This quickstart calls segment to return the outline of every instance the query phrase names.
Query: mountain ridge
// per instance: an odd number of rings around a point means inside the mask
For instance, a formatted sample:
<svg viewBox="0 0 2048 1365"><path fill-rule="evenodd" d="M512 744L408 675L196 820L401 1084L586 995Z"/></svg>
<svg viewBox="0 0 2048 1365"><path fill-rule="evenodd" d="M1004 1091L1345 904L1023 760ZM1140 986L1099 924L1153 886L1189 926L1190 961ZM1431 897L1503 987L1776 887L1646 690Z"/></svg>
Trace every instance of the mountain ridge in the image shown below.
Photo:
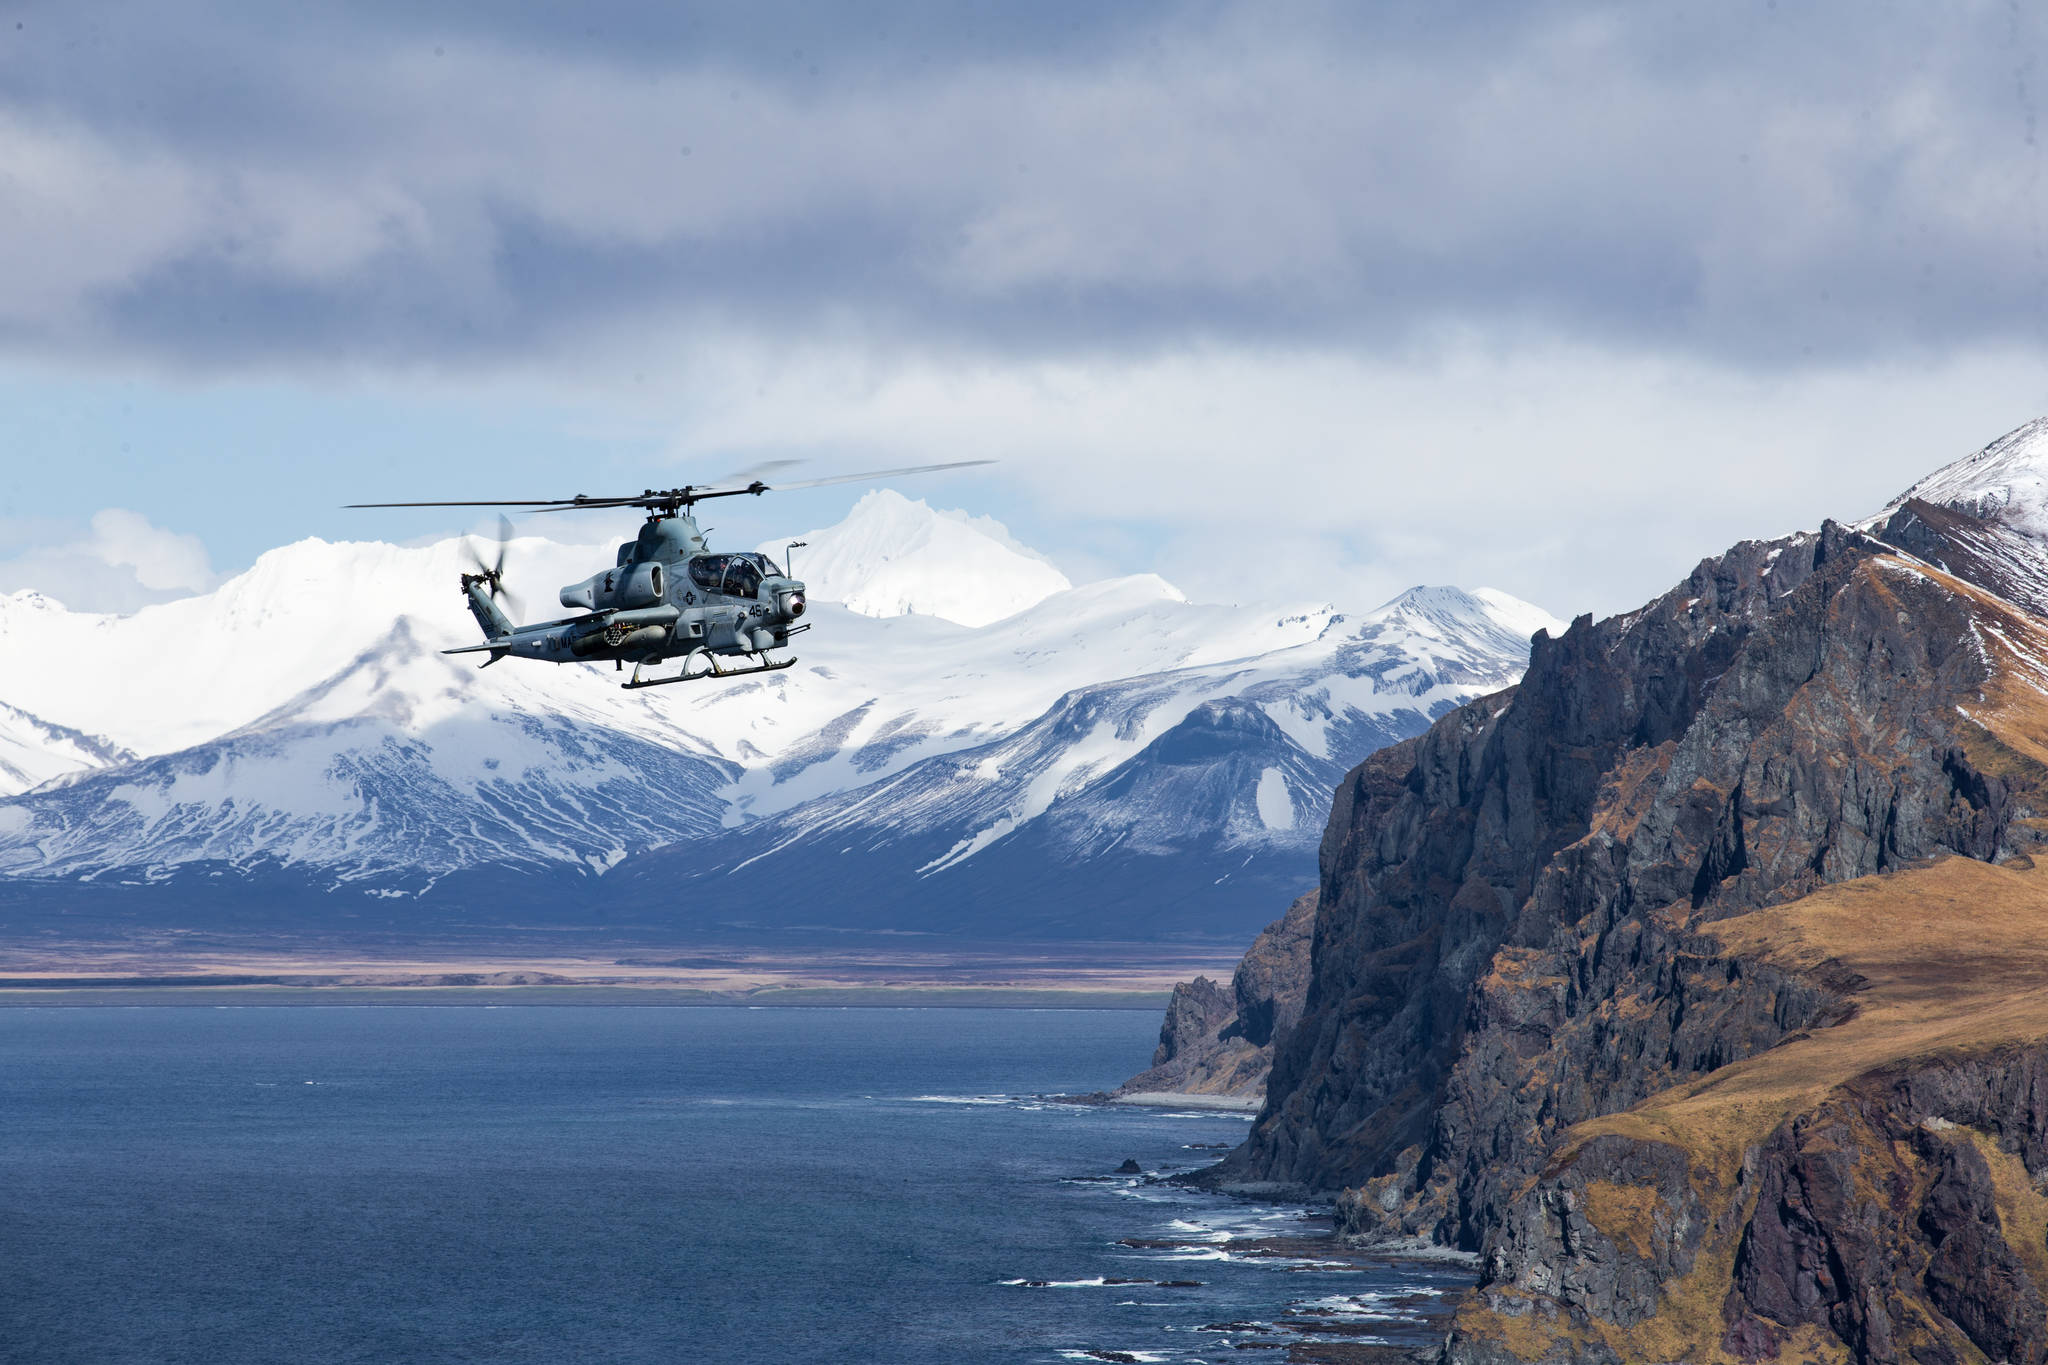
<svg viewBox="0 0 2048 1365"><path fill-rule="evenodd" d="M603 669L505 664L481 671L435 652L475 636L453 582L464 561L459 541L415 548L306 541L271 552L212 594L109 618L70 613L46 599L0 598L0 697L53 709L79 733L104 727L132 758L96 767L76 757L62 783L0 799L0 873L51 907L87 880L152 886L182 915L244 880L322 920L362 913L333 899L334 889L430 917L463 914L459 888L503 885L518 917L623 915L694 933L781 932L822 922L815 906L851 899L823 920L845 929L958 927L967 904L1007 934L1073 929L1107 906L1104 933L1173 884L1187 914L1149 918L1150 932L1227 935L1263 916L1259 894L1296 891L1310 878L1315 812L1349 760L1520 671L1527 623L1554 621L1507 596L1419 589L1360 616L1322 605L1283 609L1195 604L1151 574L1061 588L977 627L909 609L869 616L816 595L796 669L702 688L623 693ZM980 556L1023 575L1001 592L1032 597L1054 571L993 529L891 495L863 498L834 542L872 547L912 515L934 530L924 553L870 563L893 572L908 561L943 579ZM530 602L610 550L512 539L510 585ZM32 662L89 646L102 653L152 658L166 685L139 693L122 677L70 681ZM879 855L851 888L834 838L848 830ZM1166 837L1175 803L1207 812L1184 834ZM840 555L842 587L864 592L860 555Z"/></svg>

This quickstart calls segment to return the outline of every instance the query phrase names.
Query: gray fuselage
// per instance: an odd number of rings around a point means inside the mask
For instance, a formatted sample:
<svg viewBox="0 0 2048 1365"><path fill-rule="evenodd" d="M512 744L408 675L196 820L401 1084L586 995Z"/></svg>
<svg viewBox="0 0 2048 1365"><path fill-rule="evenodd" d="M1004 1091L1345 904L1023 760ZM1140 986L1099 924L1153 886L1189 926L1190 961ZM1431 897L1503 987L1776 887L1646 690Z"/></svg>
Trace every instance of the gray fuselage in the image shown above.
<svg viewBox="0 0 2048 1365"><path fill-rule="evenodd" d="M582 609L583 615L514 627L481 585L465 585L471 608L487 637L486 644L460 650L560 662L612 660L642 664L704 652L711 655L759 654L787 644L793 622L805 612L804 585L758 552L709 552L694 520L686 512L649 518L635 540L620 545L615 565L559 592L562 606Z"/></svg>

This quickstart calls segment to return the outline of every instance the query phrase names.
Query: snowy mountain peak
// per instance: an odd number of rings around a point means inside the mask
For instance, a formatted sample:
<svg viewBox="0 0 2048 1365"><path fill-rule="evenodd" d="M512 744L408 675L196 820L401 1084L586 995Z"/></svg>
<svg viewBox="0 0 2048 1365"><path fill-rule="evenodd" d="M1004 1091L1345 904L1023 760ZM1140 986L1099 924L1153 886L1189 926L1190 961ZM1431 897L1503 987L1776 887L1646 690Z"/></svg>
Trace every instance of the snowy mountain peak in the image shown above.
<svg viewBox="0 0 2048 1365"><path fill-rule="evenodd" d="M1886 516L1912 498L1957 510L1981 520L1998 522L2033 538L2048 539L2048 416L2030 422L1990 443L1980 451L1941 468L1900 495L1880 516Z"/></svg>
<svg viewBox="0 0 2048 1365"><path fill-rule="evenodd" d="M1541 608L1493 588L1467 590L1449 586L1425 585L1411 588L1368 615L1368 622L1399 623L1426 634L1457 638L1468 636L1475 630L1495 630L1525 640L1541 629L1561 637L1567 626Z"/></svg>
<svg viewBox="0 0 2048 1365"><path fill-rule="evenodd" d="M1429 615L1471 616L1484 614L1484 604L1472 592L1449 585L1418 585L1403 592L1380 608L1378 612Z"/></svg>
<svg viewBox="0 0 2048 1365"><path fill-rule="evenodd" d="M998 521L961 512L940 510L887 489L868 492L838 525L796 536L808 545L796 553L793 571L817 600L837 601L863 616L889 617L913 614L934 616L976 628L1007 618L1072 585L1051 563L1016 542ZM785 544L763 544L760 550L780 560Z"/></svg>

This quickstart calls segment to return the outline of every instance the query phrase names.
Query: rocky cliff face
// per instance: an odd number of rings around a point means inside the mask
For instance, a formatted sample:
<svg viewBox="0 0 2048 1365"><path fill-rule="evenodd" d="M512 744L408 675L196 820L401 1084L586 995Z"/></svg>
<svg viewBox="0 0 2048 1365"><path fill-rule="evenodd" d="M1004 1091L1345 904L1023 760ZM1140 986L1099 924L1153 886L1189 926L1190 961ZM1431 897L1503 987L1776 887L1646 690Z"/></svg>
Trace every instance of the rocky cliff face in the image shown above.
<svg viewBox="0 0 2048 1365"><path fill-rule="evenodd" d="M1835 977L1850 1016L1566 1131L1540 1171L1520 1184L1487 1234L1482 1289L1462 1313L1447 1356L1456 1362L1837 1359L1932 1362L2044 1359L2048 1249L2048 876L2023 855L1998 866L1962 859L1844 884L1813 896L1717 923L1706 940L1727 961L1772 960L1793 971Z"/></svg>
<svg viewBox="0 0 2048 1365"><path fill-rule="evenodd" d="M1831 1358L1916 1361L2043 1358L2048 1272L2048 1008L2034 1003L2048 974L2048 876L2031 869L2048 807L2048 624L2038 616L2048 564L2012 499L1971 497L1967 486L1944 505L1908 498L1868 524L1735 547L1642 611L1538 639L1520 686L1469 704L1356 769L1340 788L1322 849L1323 885L1305 1013L1276 1053L1265 1112L1216 1179L1257 1187L1341 1191L1340 1216L1363 1238L1422 1237L1482 1254L1484 1278L1447 1351L1456 1361Z"/></svg>
<svg viewBox="0 0 2048 1365"><path fill-rule="evenodd" d="M1299 1020L1306 997L1317 896L1313 891L1298 898L1283 917L1261 932L1236 969L1228 990L1204 976L1177 985L1169 1002L1151 1068L1123 1083L1116 1095L1171 1092L1249 1097L1264 1094L1275 1044Z"/></svg>

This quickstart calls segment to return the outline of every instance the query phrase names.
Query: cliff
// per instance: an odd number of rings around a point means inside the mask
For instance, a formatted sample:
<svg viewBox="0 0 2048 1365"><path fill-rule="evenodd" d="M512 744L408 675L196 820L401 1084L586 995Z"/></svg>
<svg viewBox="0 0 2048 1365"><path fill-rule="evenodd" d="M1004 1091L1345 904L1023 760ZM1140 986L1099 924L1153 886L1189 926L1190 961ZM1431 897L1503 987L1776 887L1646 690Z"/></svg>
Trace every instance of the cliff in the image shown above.
<svg viewBox="0 0 2048 1365"><path fill-rule="evenodd" d="M1171 995L1151 1067L1118 1087L1115 1096L1163 1092L1248 1097L1264 1095L1276 1041L1300 1019L1306 995L1317 894L1311 891L1298 898L1283 917L1264 928L1235 969L1228 991L1205 976L1177 985Z"/></svg>
<svg viewBox="0 0 2048 1365"><path fill-rule="evenodd" d="M1447 714L1427 734L1375 754L1340 786L1322 848L1322 888L1304 1016L1276 1051L1266 1105L1248 1141L1211 1178L1245 1188L1337 1192L1346 1229L1365 1239L1422 1238L1480 1253L1483 1278L1446 1348L1448 1360L2042 1360L2048 1341L2048 906L2048 874L2032 865L2048 813L2048 565L2030 510L1954 476L1944 504L1909 496L1866 525L1735 546L1643 610L1536 639L1522 684ZM2014 439L2036 435L2035 463L2048 464L2048 424L1988 450L2011 463Z"/></svg>

